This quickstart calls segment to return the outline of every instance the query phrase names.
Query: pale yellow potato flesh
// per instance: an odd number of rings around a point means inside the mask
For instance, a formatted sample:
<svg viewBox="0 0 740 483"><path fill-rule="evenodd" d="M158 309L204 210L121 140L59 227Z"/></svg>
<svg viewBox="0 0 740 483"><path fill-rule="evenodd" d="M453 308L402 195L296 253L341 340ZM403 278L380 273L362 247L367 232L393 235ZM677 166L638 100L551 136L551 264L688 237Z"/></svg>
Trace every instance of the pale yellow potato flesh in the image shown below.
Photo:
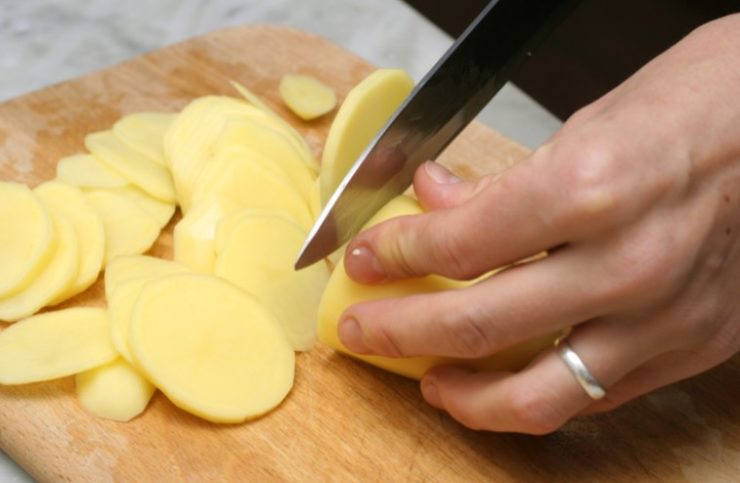
<svg viewBox="0 0 740 483"><path fill-rule="evenodd" d="M337 335L337 327L341 314L353 304L365 301L398 298L418 294L460 289L471 283L456 281L433 275L422 278L401 280L375 285L364 285L353 281L345 273L343 259L334 270L324 292L319 309L318 337L320 341L337 350L389 371L414 379L420 379L426 371L435 366L445 364L453 364L466 366L481 370L491 370L514 371L522 368L544 349L551 346L556 335L543 336L514 346L487 357L475 360L440 357L425 357L393 358L353 353L342 344ZM392 217L417 214L423 211L417 202L411 198L403 196L393 200L376 214L368 224L370 226Z"/></svg>
<svg viewBox="0 0 740 483"><path fill-rule="evenodd" d="M55 211L51 211L47 205L55 229L57 242L53 253L49 261L26 287L14 294L0 299L0 320L12 322L31 316L71 288L75 284L78 271L79 252L77 238L73 224L60 214Z"/></svg>
<svg viewBox="0 0 740 483"><path fill-rule="evenodd" d="M114 346L124 359L135 365L137 364L131 354L128 341L130 323L136 302L145 284L155 279L176 274L190 273L189 269L177 263L160 260L166 263L159 264L149 263L150 271L140 277L126 280L112 286L112 291L107 298L108 304L110 337Z"/></svg>
<svg viewBox="0 0 740 483"><path fill-rule="evenodd" d="M62 158L57 162L56 169L56 175L58 179L66 183L82 188L118 188L126 186L130 184L129 180L112 169L108 168L106 165L90 154L76 154Z"/></svg>
<svg viewBox="0 0 740 483"><path fill-rule="evenodd" d="M166 202L153 197L135 186L131 185L128 186L109 190L110 192L118 194L132 201L141 208L153 218L161 228L167 225L172 218L176 209L176 205L170 202Z"/></svg>
<svg viewBox="0 0 740 483"><path fill-rule="evenodd" d="M172 204L176 201L175 190L172 178L167 167L153 161L116 137L111 130L88 134L85 138L85 145L89 152L108 167L127 179L153 197Z"/></svg>
<svg viewBox="0 0 740 483"><path fill-rule="evenodd" d="M295 74L282 76L279 86L279 90L282 100L289 108L293 112L304 120L309 121L324 115L336 107L337 100L334 91L329 87L317 79L311 76Z"/></svg>
<svg viewBox="0 0 740 483"><path fill-rule="evenodd" d="M154 386L136 369L123 359L118 358L112 362L78 374L75 378L76 393L81 405L89 412L96 416L121 422L128 422L143 412L147 406L155 390Z"/></svg>
<svg viewBox="0 0 740 483"><path fill-rule="evenodd" d="M231 282L252 294L275 316L283 328L293 349L300 351L309 350L315 343L317 308L330 274L328 267L323 261L298 271L293 266L307 234L305 230L281 216L275 216L268 213L248 212L237 216L229 228L219 229L219 251L215 267L215 274Z"/></svg>
<svg viewBox="0 0 740 483"><path fill-rule="evenodd" d="M48 305L55 305L84 291L96 281L101 270L105 251L105 234L102 220L95 209L79 188L58 180L54 180L43 183L35 188L35 192L43 201L49 209L72 223L76 236L78 248L78 271L73 283L64 291L50 301Z"/></svg>
<svg viewBox="0 0 740 483"><path fill-rule="evenodd" d="M174 253L173 257L175 261L199 273L212 274L214 270L216 255L216 234L217 228L222 219L240 210L238 205L220 197L210 197L198 202L177 224L174 229Z"/></svg>
<svg viewBox="0 0 740 483"><path fill-rule="evenodd" d="M23 384L55 379L72 375L110 362L118 356L109 339L106 314L106 310L101 308L79 307L44 313L24 320L0 332L0 384Z"/></svg>
<svg viewBox="0 0 740 483"><path fill-rule="evenodd" d="M141 254L149 250L160 234L160 223L136 203L125 196L107 190L96 190L85 193L103 222L106 241L106 246L103 263L106 265L118 256Z"/></svg>
<svg viewBox="0 0 740 483"><path fill-rule="evenodd" d="M309 209L314 220L317 220L322 211L323 208L321 200L321 191L320 180L317 178L314 182L310 191L308 201Z"/></svg>
<svg viewBox="0 0 740 483"><path fill-rule="evenodd" d="M239 152L228 150L220 153L209 168L208 172L204 172L193 194L193 202L197 203L207 198L214 196L246 209L264 209L280 211L293 218L302 228L309 229L313 223L307 200L299 195L286 180L258 163L249 162L244 160Z"/></svg>
<svg viewBox="0 0 740 483"><path fill-rule="evenodd" d="M291 389L293 383L295 356L276 320L253 297L223 280L212 276L187 274L169 276L148 283L139 296L131 322L129 343L133 354L144 374L178 407L210 421L221 423L237 423L263 414L278 406Z"/></svg>
<svg viewBox="0 0 740 483"><path fill-rule="evenodd" d="M325 205L348 171L414 87L414 82L407 73L399 69L378 69L365 78L350 91L341 105L328 133L322 156L320 177L322 205Z"/></svg>
<svg viewBox="0 0 740 483"><path fill-rule="evenodd" d="M115 258L106 268L104 276L106 298L110 298L112 294L120 285L139 278L146 278L159 277L184 272L185 268L179 264L171 261L151 256L143 255L133 255L129 256L123 256Z"/></svg>
<svg viewBox="0 0 740 483"><path fill-rule="evenodd" d="M38 197L25 185L11 182L0 182L0 275L0 299L13 295L23 289L38 275L55 251L56 243L55 229L50 215Z"/></svg>
<svg viewBox="0 0 740 483"><path fill-rule="evenodd" d="M176 117L177 113L151 112L138 112L126 116L117 121L112 128L114 134L124 142L160 165L166 166L164 150L164 136Z"/></svg>

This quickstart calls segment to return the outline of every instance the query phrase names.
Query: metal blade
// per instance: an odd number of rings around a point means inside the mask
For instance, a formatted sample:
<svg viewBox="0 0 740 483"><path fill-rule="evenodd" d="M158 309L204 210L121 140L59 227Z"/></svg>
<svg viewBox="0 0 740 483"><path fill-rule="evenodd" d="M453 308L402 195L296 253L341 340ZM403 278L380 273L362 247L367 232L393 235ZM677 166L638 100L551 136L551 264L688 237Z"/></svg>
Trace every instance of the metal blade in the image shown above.
<svg viewBox="0 0 740 483"><path fill-rule="evenodd" d="M425 161L435 159L456 136L480 111L510 78L516 68L531 54L533 50L567 15L579 0L493 0L486 7L422 80L358 159L328 202L310 233L295 266L297 270L319 261L351 239L382 206L409 187L417 167Z"/></svg>

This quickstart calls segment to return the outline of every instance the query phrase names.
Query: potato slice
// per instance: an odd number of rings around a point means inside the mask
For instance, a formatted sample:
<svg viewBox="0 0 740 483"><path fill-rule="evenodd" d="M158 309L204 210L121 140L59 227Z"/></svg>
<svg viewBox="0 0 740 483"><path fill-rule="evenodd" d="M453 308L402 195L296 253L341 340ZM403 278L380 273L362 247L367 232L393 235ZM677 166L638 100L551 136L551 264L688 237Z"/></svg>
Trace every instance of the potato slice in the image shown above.
<svg viewBox="0 0 740 483"><path fill-rule="evenodd" d="M114 285L108 300L110 337L114 346L125 360L131 363L136 364L131 354L128 341L129 337L129 329L135 303L145 284L152 280L175 274L189 273L190 270L178 263L168 262L162 260L162 264L148 263L150 270L147 274L140 277L127 280Z"/></svg>
<svg viewBox="0 0 740 483"><path fill-rule="evenodd" d="M310 350L316 338L316 321L318 305L330 274L327 266L323 261L296 272L293 265L306 237L306 231L286 218L269 213L248 211L235 216L233 220L224 222L217 233L219 250L214 273L252 294L270 311L275 315L282 326L293 348L300 351Z"/></svg>
<svg viewBox="0 0 740 483"><path fill-rule="evenodd" d="M422 278L400 280L377 285L363 285L353 281L345 273L343 259L335 268L328 283L320 304L318 337L320 341L339 351L350 355L387 370L418 380L431 367L444 364L462 365L485 370L517 370L523 367L544 349L551 346L556 336L552 335L537 338L514 346L490 356L478 360L432 357L391 358L378 356L369 356L352 353L342 344L337 335L337 325L341 315L349 306L363 301L398 298L417 294L460 289L472 283L456 281L433 275ZM393 200L376 214L368 224L370 226L386 219L398 216L417 214L423 212L417 201L405 196L401 196Z"/></svg>
<svg viewBox="0 0 740 483"><path fill-rule="evenodd" d="M106 268L104 277L106 298L110 299L112 294L120 285L139 278L149 278L160 277L173 274L181 273L186 270L182 265L171 261L151 256L141 255L133 255L131 256L123 256L115 258Z"/></svg>
<svg viewBox="0 0 740 483"><path fill-rule="evenodd" d="M84 291L96 281L101 270L105 251L105 234L102 220L90 202L78 188L57 180L42 183L34 189L36 193L50 210L72 222L77 241L78 251L78 269L76 277L69 288L50 301L49 305L55 305Z"/></svg>
<svg viewBox="0 0 740 483"><path fill-rule="evenodd" d="M106 248L104 256L104 266L118 256L140 254L149 250L160 234L160 224L140 206L125 196L113 192L102 190L96 190L86 193L86 195L102 219L106 238Z"/></svg>
<svg viewBox="0 0 740 483"><path fill-rule="evenodd" d="M313 77L305 75L286 75L282 77L279 87L279 91L283 101L293 112L304 120L309 121L324 115L336 107L336 95L332 89Z"/></svg>
<svg viewBox="0 0 740 483"><path fill-rule="evenodd" d="M408 74L399 69L378 69L368 76L350 91L340 107L328 133L322 157L320 177L322 206L326 204L333 193L354 163L414 87L414 82Z"/></svg>
<svg viewBox="0 0 740 483"><path fill-rule="evenodd" d="M143 412L148 404L155 390L154 386L136 369L124 360L119 358L107 364L76 375L75 380L76 392L81 405L88 411L97 416L121 422L128 422Z"/></svg>
<svg viewBox="0 0 740 483"><path fill-rule="evenodd" d="M174 231L174 260L179 263L199 273L213 274L216 255L216 232L219 222L224 218L233 213L239 211L239 205L219 197L209 197L195 205L176 225Z"/></svg>
<svg viewBox="0 0 740 483"><path fill-rule="evenodd" d="M198 203L207 198L213 196L232 203L242 208L275 210L280 211L293 218L299 225L307 230L312 226L313 220L309 209L307 200L301 197L285 179L259 164L245 160L238 151L229 150L220 153L204 173L195 190L192 199L194 203Z"/></svg>
<svg viewBox="0 0 740 483"><path fill-rule="evenodd" d="M56 175L58 179L68 184L82 188L117 188L126 186L130 184L129 180L119 174L90 154L77 154L62 158L57 162L56 169Z"/></svg>
<svg viewBox="0 0 740 483"><path fill-rule="evenodd" d="M116 137L111 130L88 134L85 138L85 146L94 156L108 167L124 177L152 196L163 201L172 203L176 201L175 191L172 178L167 168L151 160Z"/></svg>
<svg viewBox="0 0 740 483"><path fill-rule="evenodd" d="M75 374L104 364L116 358L117 354L109 339L105 309L82 307L49 312L26 319L0 333L0 384L22 384L55 379Z"/></svg>
<svg viewBox="0 0 740 483"><path fill-rule="evenodd" d="M320 215L323 209L321 199L321 189L320 180L317 178L314 182L310 191L308 201L308 206L314 221L316 221Z"/></svg>
<svg viewBox="0 0 740 483"><path fill-rule="evenodd" d="M0 299L13 295L28 285L39 273L55 251L56 242L55 229L50 216L42 203L32 191L25 185L9 182L0 182L0 275Z"/></svg>
<svg viewBox="0 0 740 483"><path fill-rule="evenodd" d="M136 150L162 166L166 166L163 144L165 134L178 114L174 113L152 112L138 112L124 117L115 123L112 129L114 134L125 143Z"/></svg>
<svg viewBox="0 0 740 483"><path fill-rule="evenodd" d="M138 365L144 373L175 405L207 420L222 423L237 423L263 414L280 404L292 387L294 374L294 353L273 316L251 296L225 281L215 277L188 274L170 276L148 283L137 300L130 330L130 346Z"/></svg>
<svg viewBox="0 0 740 483"><path fill-rule="evenodd" d="M78 271L79 252L78 243L73 224L56 211L50 211L56 233L57 241L52 257L36 276L31 283L18 292L10 296L0 299L0 320L11 322L30 316L70 289L75 282Z"/></svg>
<svg viewBox="0 0 740 483"><path fill-rule="evenodd" d="M156 221L160 228L165 227L169 222L174 214L176 207L174 203L167 202L154 198L135 186L129 185L130 186L108 190L127 198L133 202L147 213Z"/></svg>

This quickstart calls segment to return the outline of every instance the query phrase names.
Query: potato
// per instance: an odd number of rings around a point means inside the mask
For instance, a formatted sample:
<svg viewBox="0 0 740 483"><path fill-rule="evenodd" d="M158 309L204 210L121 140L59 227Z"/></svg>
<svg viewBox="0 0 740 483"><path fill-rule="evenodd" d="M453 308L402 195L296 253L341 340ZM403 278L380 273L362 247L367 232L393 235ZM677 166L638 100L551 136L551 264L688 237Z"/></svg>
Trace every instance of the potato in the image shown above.
<svg viewBox="0 0 740 483"><path fill-rule="evenodd" d="M102 220L90 202L79 189L58 180L54 180L42 184L35 188L35 192L44 202L50 210L72 222L78 244L78 268L76 277L69 288L50 301L49 305L55 305L71 297L84 291L96 281L101 270L105 251L105 234Z"/></svg>
<svg viewBox="0 0 740 483"><path fill-rule="evenodd" d="M313 77L305 75L286 75L282 77L279 87L279 91L283 101L293 112L304 120L308 121L319 117L331 111L336 105L336 96L333 90L318 80Z"/></svg>
<svg viewBox="0 0 740 483"><path fill-rule="evenodd" d="M82 188L117 188L126 186L130 184L129 180L120 175L93 156L89 154L77 154L62 158L57 162L56 169L56 175L58 179L66 183Z"/></svg>
<svg viewBox="0 0 740 483"><path fill-rule="evenodd" d="M307 200L301 197L285 179L259 164L245 160L239 151L226 150L220 153L214 161L203 174L193 193L192 202L198 203L210 196L232 203L242 208L257 209L268 209L280 211L291 217L303 228L309 229L313 223Z"/></svg>
<svg viewBox="0 0 740 483"><path fill-rule="evenodd" d="M85 138L85 145L90 153L112 170L124 177L150 195L160 200L171 203L176 201L175 191L171 175L167 168L151 160L116 137L111 130L88 134Z"/></svg>
<svg viewBox="0 0 740 483"><path fill-rule="evenodd" d="M358 84L350 91L340 107L328 133L322 157L320 178L321 182L321 195L322 205L326 204L337 187L365 149L414 87L414 81L401 69L378 69Z"/></svg>
<svg viewBox="0 0 740 483"><path fill-rule="evenodd" d="M174 203L167 202L154 198L135 186L130 185L128 186L109 190L110 192L118 194L130 200L142 209L153 218L161 229L168 224L174 214L176 207Z"/></svg>
<svg viewBox="0 0 740 483"><path fill-rule="evenodd" d="M311 213L313 220L316 221L320 215L322 211L322 207L320 187L320 180L317 178L313 184L309 196L308 200L309 209Z"/></svg>
<svg viewBox="0 0 740 483"><path fill-rule="evenodd" d="M178 407L213 422L234 423L263 414L280 404L292 387L294 374L294 353L273 316L249 294L218 278L202 275L185 274L169 276L147 283L138 299L131 322L129 343L136 361L147 377Z"/></svg>
<svg viewBox="0 0 740 483"><path fill-rule="evenodd" d="M147 112L138 112L124 117L117 121L112 128L113 133L125 143L158 164L166 166L163 144L165 134L176 117L177 113Z"/></svg>
<svg viewBox="0 0 740 483"><path fill-rule="evenodd" d="M544 336L512 347L485 358L477 360L436 357L391 358L378 356L359 355L351 352L342 344L337 335L337 325L341 315L349 306L362 301L403 297L415 294L461 289L471 282L456 281L433 275L422 278L402 280L378 285L363 285L353 281L345 273L343 259L334 270L328 283L320 304L318 336L320 341L339 351L360 359L379 367L413 379L419 379L429 368L443 364L456 364L468 366L478 369L488 369L512 371L523 367L544 349L551 346L556 335ZM368 224L370 226L392 217L422 213L422 208L411 197L401 196L393 200L376 214Z"/></svg>
<svg viewBox="0 0 740 483"><path fill-rule="evenodd" d="M139 278L146 278L159 277L183 272L184 267L171 261L151 256L141 255L133 255L131 256L121 256L114 259L106 268L104 277L106 298L110 299L111 295L120 285Z"/></svg>
<svg viewBox="0 0 740 483"><path fill-rule="evenodd" d="M117 354L109 339L105 309L85 307L67 309L41 314L24 320L0 332L0 384L23 384L55 379L75 374L104 364L116 358Z"/></svg>
<svg viewBox="0 0 740 483"><path fill-rule="evenodd" d="M103 190L93 190L85 194L103 221L106 240L106 248L104 256L104 266L118 256L140 254L149 250L160 234L160 224L140 206L125 196L114 192Z"/></svg>
<svg viewBox="0 0 740 483"><path fill-rule="evenodd" d="M9 297L23 289L38 275L55 251L56 247L55 229L50 215L36 195L25 185L9 182L0 182L0 275L0 300Z"/></svg>
<svg viewBox="0 0 740 483"><path fill-rule="evenodd" d="M32 315L67 291L75 284L78 271L79 252L78 243L73 224L57 212L49 210L55 228L57 241L54 251L50 259L33 279L31 283L15 294L0 299L0 319L9 322L13 322Z"/></svg>
<svg viewBox="0 0 740 483"><path fill-rule="evenodd" d="M227 199L216 197L210 197L197 203L176 225L174 231L174 260L179 263L199 273L212 274L214 270L216 255L216 233L219 222L224 218L233 213L239 212L239 206Z"/></svg>
<svg viewBox="0 0 740 483"><path fill-rule="evenodd" d="M150 400L155 390L154 386L136 369L122 359L119 358L107 364L78 374L74 377L77 396L82 406L91 413L97 416L121 422L128 422L143 412Z"/></svg>
<svg viewBox="0 0 740 483"><path fill-rule="evenodd" d="M275 316L285 331L289 342L295 350L303 351L308 350L313 346L316 334L316 311L329 275L328 267L323 261L296 272L293 267L295 257L302 247L307 232L285 217L267 212L248 211L234 216L232 220L224 220L217 233L219 251L215 267L215 273L252 294Z"/></svg>

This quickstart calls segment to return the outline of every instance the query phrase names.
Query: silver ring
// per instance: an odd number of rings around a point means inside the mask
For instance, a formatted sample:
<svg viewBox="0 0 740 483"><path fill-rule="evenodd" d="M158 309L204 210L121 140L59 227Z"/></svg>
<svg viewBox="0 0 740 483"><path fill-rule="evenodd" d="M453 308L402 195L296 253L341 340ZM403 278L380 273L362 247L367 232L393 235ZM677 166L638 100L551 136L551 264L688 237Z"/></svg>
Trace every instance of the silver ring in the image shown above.
<svg viewBox="0 0 740 483"><path fill-rule="evenodd" d="M582 360L572 348L565 338L561 337L555 341L555 346L561 359L587 394L594 400L602 399L606 393L604 388L590 372Z"/></svg>

